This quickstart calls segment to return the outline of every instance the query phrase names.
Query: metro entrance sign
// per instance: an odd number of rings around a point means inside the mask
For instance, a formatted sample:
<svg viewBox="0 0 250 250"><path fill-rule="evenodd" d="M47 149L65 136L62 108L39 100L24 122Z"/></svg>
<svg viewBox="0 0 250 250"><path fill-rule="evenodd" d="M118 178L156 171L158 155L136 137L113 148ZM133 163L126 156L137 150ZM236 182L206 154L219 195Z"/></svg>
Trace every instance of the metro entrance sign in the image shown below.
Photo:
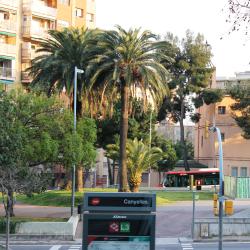
<svg viewBox="0 0 250 250"><path fill-rule="evenodd" d="M83 228L83 250L126 250L130 249L143 250L155 250L155 222L156 200L155 194L139 193L86 193L84 197L84 205Z"/></svg>
<svg viewBox="0 0 250 250"><path fill-rule="evenodd" d="M145 193L86 193L84 196L84 211L106 211L104 212L118 211L133 212L131 211L142 212L156 212L156 201L155 194Z"/></svg>

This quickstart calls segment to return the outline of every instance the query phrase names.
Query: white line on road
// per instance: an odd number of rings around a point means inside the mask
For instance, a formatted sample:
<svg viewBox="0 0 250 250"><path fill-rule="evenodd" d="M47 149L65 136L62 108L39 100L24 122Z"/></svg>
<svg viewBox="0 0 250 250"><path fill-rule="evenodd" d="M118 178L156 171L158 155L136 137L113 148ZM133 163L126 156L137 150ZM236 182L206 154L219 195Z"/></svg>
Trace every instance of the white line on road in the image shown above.
<svg viewBox="0 0 250 250"><path fill-rule="evenodd" d="M63 246L61 245L56 245L52 246L49 250L58 250Z"/></svg>

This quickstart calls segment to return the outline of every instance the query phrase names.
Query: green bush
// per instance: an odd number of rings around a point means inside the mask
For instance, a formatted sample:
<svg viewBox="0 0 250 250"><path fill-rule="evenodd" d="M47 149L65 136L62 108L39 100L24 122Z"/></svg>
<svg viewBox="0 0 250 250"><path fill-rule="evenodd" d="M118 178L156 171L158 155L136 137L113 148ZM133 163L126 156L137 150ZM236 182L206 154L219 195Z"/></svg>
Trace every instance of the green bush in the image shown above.
<svg viewBox="0 0 250 250"><path fill-rule="evenodd" d="M0 232L1 234L5 234L6 232L6 220L5 218L1 218L0 221ZM20 223L22 222L18 221L10 221L10 233L13 234L16 232L16 226Z"/></svg>

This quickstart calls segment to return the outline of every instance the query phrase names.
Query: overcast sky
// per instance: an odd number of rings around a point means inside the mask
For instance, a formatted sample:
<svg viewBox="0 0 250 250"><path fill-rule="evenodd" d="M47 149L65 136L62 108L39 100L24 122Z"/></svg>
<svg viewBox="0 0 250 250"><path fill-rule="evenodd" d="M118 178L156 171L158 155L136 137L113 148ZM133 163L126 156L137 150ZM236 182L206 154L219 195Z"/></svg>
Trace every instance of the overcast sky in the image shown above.
<svg viewBox="0 0 250 250"><path fill-rule="evenodd" d="M135 28L139 27L150 30L154 33L163 35L167 32L171 32L181 38L185 37L185 32L188 28L195 33L201 32L212 48L213 58L213 63L216 67L217 71L217 76L234 76L235 72L250 70L250 45L245 36L241 33L237 33L228 35L229 27L225 21L227 12L221 10L226 7L227 0L96 0L96 15L97 27L105 29L112 29L117 24L127 29L131 27Z"/></svg>

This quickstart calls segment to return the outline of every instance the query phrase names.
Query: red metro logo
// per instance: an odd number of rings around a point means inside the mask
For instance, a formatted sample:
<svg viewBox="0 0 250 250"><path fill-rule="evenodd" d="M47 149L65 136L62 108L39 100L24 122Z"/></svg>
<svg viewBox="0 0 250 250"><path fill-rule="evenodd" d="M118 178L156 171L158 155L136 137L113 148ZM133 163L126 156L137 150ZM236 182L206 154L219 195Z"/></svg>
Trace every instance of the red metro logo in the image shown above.
<svg viewBox="0 0 250 250"><path fill-rule="evenodd" d="M96 206L100 204L100 199L98 198L92 198L91 201L91 205Z"/></svg>

